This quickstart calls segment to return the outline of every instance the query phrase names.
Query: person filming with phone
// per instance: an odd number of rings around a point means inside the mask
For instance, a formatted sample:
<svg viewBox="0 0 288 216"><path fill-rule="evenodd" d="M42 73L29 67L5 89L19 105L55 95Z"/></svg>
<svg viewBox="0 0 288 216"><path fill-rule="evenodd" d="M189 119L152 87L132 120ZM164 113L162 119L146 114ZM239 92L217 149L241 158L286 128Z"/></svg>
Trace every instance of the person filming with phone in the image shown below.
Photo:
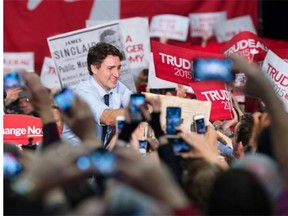
<svg viewBox="0 0 288 216"><path fill-rule="evenodd" d="M123 56L119 50L114 46L108 43L100 42L90 48L87 57L87 66L90 75L88 79L77 84L73 91L88 103L93 113L96 126L96 132L99 139L102 140L103 146L105 146L116 122L116 117L120 115L124 115L124 107L128 106L132 92L123 84L119 80L121 73L121 61ZM80 143L78 137L70 131L72 130L64 124L63 136L72 141L76 144Z"/></svg>

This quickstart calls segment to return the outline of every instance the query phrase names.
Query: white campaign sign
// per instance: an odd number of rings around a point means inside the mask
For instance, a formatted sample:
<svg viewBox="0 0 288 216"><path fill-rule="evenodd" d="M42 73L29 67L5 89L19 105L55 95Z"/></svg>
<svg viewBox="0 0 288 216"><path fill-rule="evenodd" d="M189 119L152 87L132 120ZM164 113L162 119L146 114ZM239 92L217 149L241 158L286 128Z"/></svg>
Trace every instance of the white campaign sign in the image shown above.
<svg viewBox="0 0 288 216"><path fill-rule="evenodd" d="M45 56L40 76L41 81L44 86L49 89L61 89L61 86L60 81L58 75L56 71L55 65L53 59Z"/></svg>
<svg viewBox="0 0 288 216"><path fill-rule="evenodd" d="M155 37L171 39L182 41L186 41L189 27L189 18L184 16L166 14L164 15L159 15L153 16L151 21L150 28L150 37Z"/></svg>
<svg viewBox="0 0 288 216"><path fill-rule="evenodd" d="M34 53L32 52L4 52L4 56L3 54L4 60L3 65L4 69L4 73L2 74L10 73L14 71L20 71L25 70L30 71L34 71Z"/></svg>
<svg viewBox="0 0 288 216"><path fill-rule="evenodd" d="M236 17L236 18L225 20L227 21L218 22L215 26L215 34L218 42L224 42L229 40L235 35L242 31L249 31L255 34L257 34L251 18L248 14L247 16Z"/></svg>
<svg viewBox="0 0 288 216"><path fill-rule="evenodd" d="M136 78L142 70L149 68L149 61L151 49L149 31L149 22L147 18L134 17L136 18L121 19L120 22L121 31L124 39L125 49L130 66L133 73Z"/></svg>
<svg viewBox="0 0 288 216"><path fill-rule="evenodd" d="M284 60L279 57L274 53L270 50L269 50L264 60L262 67L262 71L268 76L271 81L273 86L276 93L283 102L287 113L288 111L288 63Z"/></svg>
<svg viewBox="0 0 288 216"><path fill-rule="evenodd" d="M78 30L47 38L48 43L51 55L54 61L60 80L62 87L70 86L71 87L75 86L79 81L87 79L89 75L87 68L87 54L90 47L96 45L96 43L101 41L110 43L104 40L113 39L115 42L115 46L120 49L124 56L124 60L120 63L122 64L120 81L128 87L131 91L135 92L136 90L134 80L129 67L129 63L126 59L126 56L123 49L120 48L123 47L123 39L121 35L120 26L119 22L110 22L104 24ZM109 33L113 32L113 36Z"/></svg>
<svg viewBox="0 0 288 216"><path fill-rule="evenodd" d="M222 11L222 12L199 13L190 13L189 15L191 31L191 37L195 37L210 36L214 35L214 30L216 23L220 22L225 21L227 16L227 12L226 11Z"/></svg>

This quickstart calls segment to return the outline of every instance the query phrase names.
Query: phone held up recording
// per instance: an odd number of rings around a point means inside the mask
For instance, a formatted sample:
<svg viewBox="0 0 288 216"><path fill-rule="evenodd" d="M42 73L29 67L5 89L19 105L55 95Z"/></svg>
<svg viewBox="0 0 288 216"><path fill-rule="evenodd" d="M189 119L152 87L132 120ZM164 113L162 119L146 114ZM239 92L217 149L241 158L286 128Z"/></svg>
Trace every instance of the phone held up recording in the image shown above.
<svg viewBox="0 0 288 216"><path fill-rule="evenodd" d="M169 135L175 135L177 134L176 127L180 125L182 121L181 116L181 108L179 107L167 107L166 110L166 134Z"/></svg>
<svg viewBox="0 0 288 216"><path fill-rule="evenodd" d="M132 94L130 97L130 106L129 108L131 121L136 123L139 122L143 121L143 117L142 113L140 109L140 105L141 107L145 102L145 95L141 94Z"/></svg>
<svg viewBox="0 0 288 216"><path fill-rule="evenodd" d="M175 137L168 137L168 141L171 146L172 144L173 150L175 155L180 155L181 153L185 153L190 151L190 147L189 144L188 144L181 138L177 136L173 136Z"/></svg>
<svg viewBox="0 0 288 216"><path fill-rule="evenodd" d="M196 115L193 117L194 131L199 134L205 134L206 132L205 118L204 115L200 114L198 115Z"/></svg>
<svg viewBox="0 0 288 216"><path fill-rule="evenodd" d="M148 154L149 149L149 145L147 140L139 140L139 149L140 153L142 156L146 156L147 152Z"/></svg>
<svg viewBox="0 0 288 216"><path fill-rule="evenodd" d="M64 112L69 116L73 115L72 114L71 111L71 107L72 101L76 98L74 93L70 88L66 87L56 93L54 96L54 100L56 105Z"/></svg>
<svg viewBox="0 0 288 216"><path fill-rule="evenodd" d="M117 134L119 135L123 129L125 125L125 116L121 115L119 116L117 116L116 119L116 124L115 126L116 130L116 134Z"/></svg>
<svg viewBox="0 0 288 216"><path fill-rule="evenodd" d="M90 169L95 170L95 173L105 176L107 176L112 175L116 167L116 160L117 160L116 156L113 152L105 150L106 149L97 149L87 154L80 156L76 161L76 167L80 170L86 170Z"/></svg>
<svg viewBox="0 0 288 216"><path fill-rule="evenodd" d="M25 86L25 82L22 76L22 73L20 72L14 72L10 73L4 74L3 80L4 84L4 89L24 87Z"/></svg>
<svg viewBox="0 0 288 216"><path fill-rule="evenodd" d="M232 72L233 62L231 59L225 58L221 59L211 58L198 58L193 60L193 72L192 72L194 80L218 80L226 82L230 82L234 80L236 75Z"/></svg>
<svg viewBox="0 0 288 216"><path fill-rule="evenodd" d="M4 179L7 180L12 180L23 170L23 166L22 165L16 156L12 153L5 152L3 156L3 171Z"/></svg>

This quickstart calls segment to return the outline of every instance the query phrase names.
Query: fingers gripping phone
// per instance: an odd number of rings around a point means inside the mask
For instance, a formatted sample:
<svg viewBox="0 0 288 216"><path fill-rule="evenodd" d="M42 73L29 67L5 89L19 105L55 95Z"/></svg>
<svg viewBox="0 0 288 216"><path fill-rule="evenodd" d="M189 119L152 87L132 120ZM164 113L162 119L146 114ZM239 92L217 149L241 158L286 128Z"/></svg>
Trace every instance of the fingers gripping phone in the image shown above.
<svg viewBox="0 0 288 216"><path fill-rule="evenodd" d="M193 64L193 73L192 73L195 80L221 80L227 82L233 81L235 78L235 74L232 72L233 62L231 59L223 58L225 59L215 59L201 58L197 58L199 59L194 59Z"/></svg>
<svg viewBox="0 0 288 216"><path fill-rule="evenodd" d="M177 134L177 132L175 128L176 127L180 125L182 120L181 119L181 108L179 107L167 107L166 110L166 134L169 135L173 135Z"/></svg>
<svg viewBox="0 0 288 216"><path fill-rule="evenodd" d="M206 128L204 115L199 114L201 115L196 115L193 117L194 127L195 132L199 134L205 134L206 132Z"/></svg>
<svg viewBox="0 0 288 216"><path fill-rule="evenodd" d="M145 95L141 94L132 94L130 97L130 108L129 106L130 113L130 117L132 122L139 122L143 121L143 117L142 113L139 107L145 103Z"/></svg>
<svg viewBox="0 0 288 216"><path fill-rule="evenodd" d="M70 88L66 87L59 91L54 95L54 100L56 105L64 112L69 116L73 115L72 114L71 111L70 107L71 108L72 101L76 98L74 93Z"/></svg>

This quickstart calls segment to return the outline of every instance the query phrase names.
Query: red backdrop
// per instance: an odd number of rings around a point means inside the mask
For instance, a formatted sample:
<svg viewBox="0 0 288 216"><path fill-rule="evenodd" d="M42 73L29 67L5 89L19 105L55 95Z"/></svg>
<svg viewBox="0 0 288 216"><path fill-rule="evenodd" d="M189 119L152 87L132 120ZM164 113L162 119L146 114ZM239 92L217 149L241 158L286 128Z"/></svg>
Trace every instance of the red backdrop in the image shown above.
<svg viewBox="0 0 288 216"><path fill-rule="evenodd" d="M4 0L4 51L11 52L33 51L35 54L35 70L40 71L45 56L50 56L49 50L46 39L50 36L86 27L85 22L89 17L93 4L95 0L76 0L72 1L64 0L39 0L39 4L33 9L28 9L29 0ZM163 1L149 0L142 1L120 0L120 18L125 18L137 16L142 16L151 17L157 14L177 14L187 16L192 12L202 12L227 11L228 18L231 18L243 15L250 15L257 30L257 0L247 0L240 1L236 0L216 1L205 0L201 1L191 0L167 0ZM177 45L184 46L191 46L191 41L184 43L177 43Z"/></svg>

